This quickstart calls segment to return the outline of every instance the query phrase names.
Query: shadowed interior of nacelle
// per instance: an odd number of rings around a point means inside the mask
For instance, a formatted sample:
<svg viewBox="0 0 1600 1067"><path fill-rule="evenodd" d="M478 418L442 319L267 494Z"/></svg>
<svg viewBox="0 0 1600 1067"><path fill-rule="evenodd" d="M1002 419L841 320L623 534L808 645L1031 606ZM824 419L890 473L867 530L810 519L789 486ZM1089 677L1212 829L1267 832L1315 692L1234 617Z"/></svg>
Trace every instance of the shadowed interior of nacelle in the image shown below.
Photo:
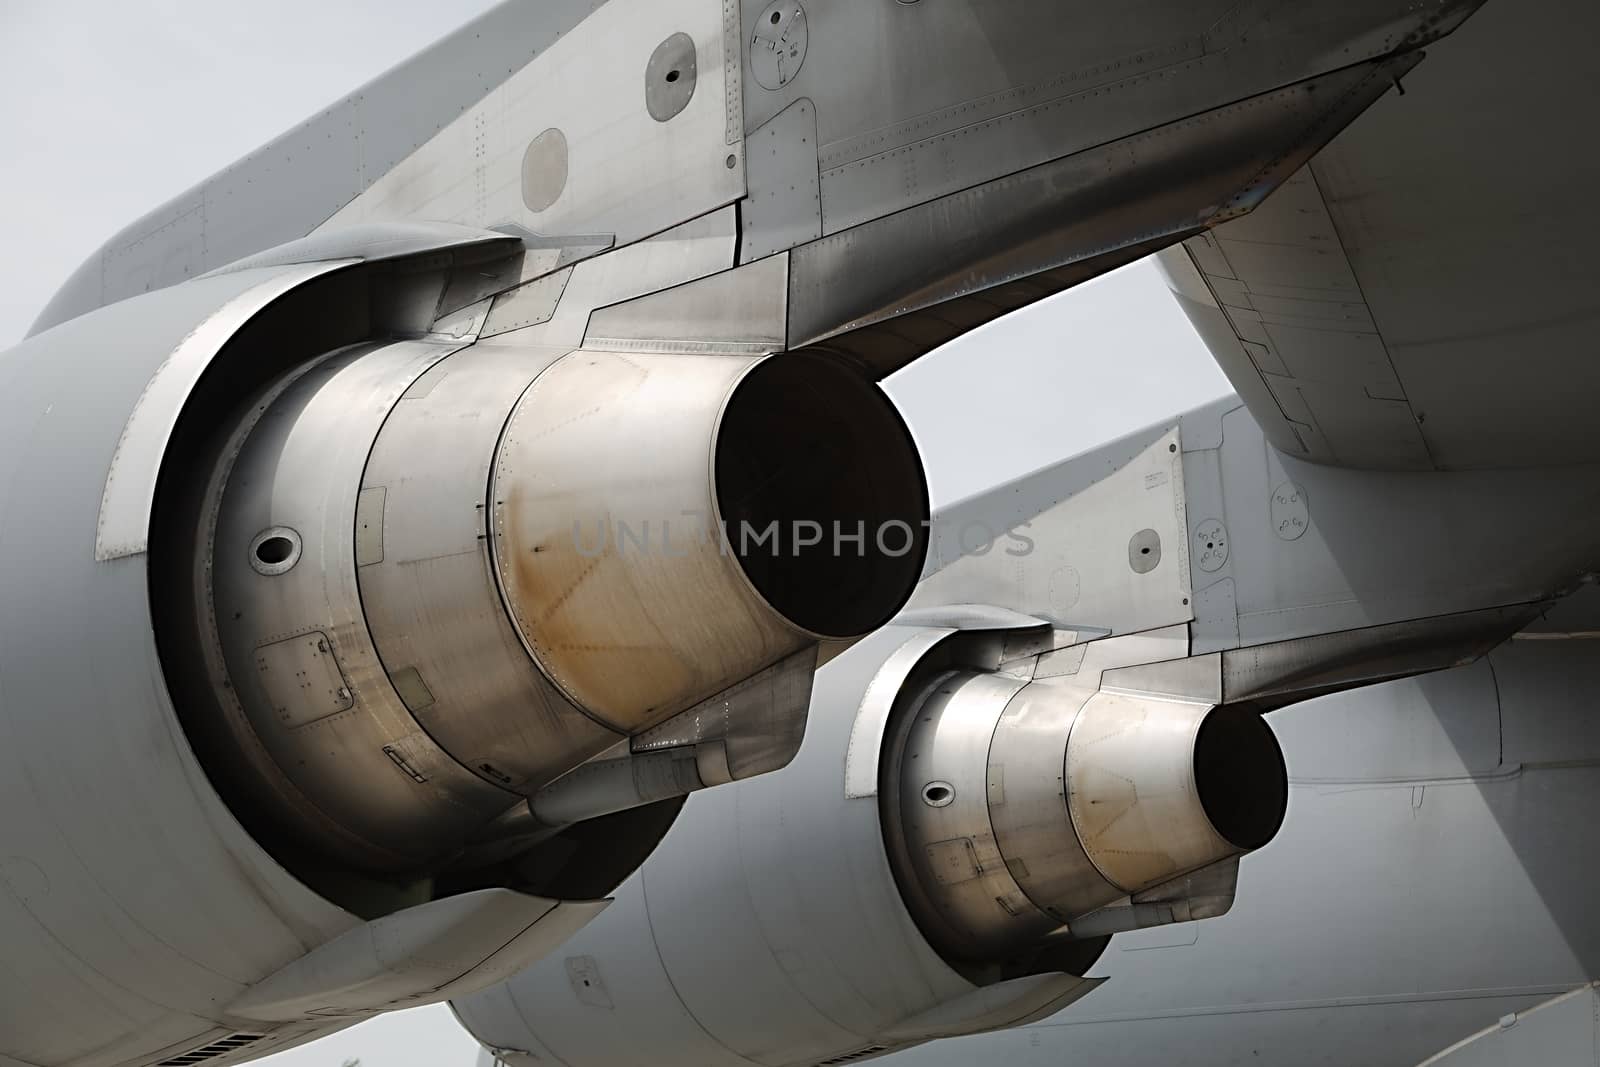
<svg viewBox="0 0 1600 1067"><path fill-rule="evenodd" d="M886 394L868 377L843 360L817 353L790 353L765 360L746 375L731 395L718 432L715 455L716 498L729 545L755 589L775 609L803 629L827 637L859 637L888 621L906 601L919 578L927 550L928 493L920 459L908 428Z"/></svg>
<svg viewBox="0 0 1600 1067"><path fill-rule="evenodd" d="M1269 843L1282 825L1287 809L1287 774L1281 750L1264 717L1252 711L1224 706L1209 714L1199 728L1195 743L1194 766L1196 785L1205 814L1219 834L1241 850L1254 850Z"/></svg>

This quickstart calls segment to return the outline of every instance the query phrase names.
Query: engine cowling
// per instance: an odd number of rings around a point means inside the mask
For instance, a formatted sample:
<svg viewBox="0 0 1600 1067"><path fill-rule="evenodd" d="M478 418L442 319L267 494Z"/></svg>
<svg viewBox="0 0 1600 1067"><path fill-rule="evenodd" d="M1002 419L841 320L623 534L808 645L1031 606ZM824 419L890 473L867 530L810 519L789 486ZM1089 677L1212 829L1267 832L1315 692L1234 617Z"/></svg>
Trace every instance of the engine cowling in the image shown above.
<svg viewBox="0 0 1600 1067"><path fill-rule="evenodd" d="M1094 989L1091 967L1116 932L1222 914L1231 904L1240 856L1270 841L1285 815L1287 788L1281 752L1259 714L1217 704L1216 658L1189 659L1186 627L1105 639L1051 628L963 631L952 627L888 627L829 664L819 674L808 736L796 761L783 772L697 796L610 909L558 953L496 989L456 1001L457 1012L476 1036L508 1066L557 1060L578 1067L636 1064L809 1064L843 1062L938 1038L1018 1025L1058 1010Z"/></svg>
<svg viewBox="0 0 1600 1067"><path fill-rule="evenodd" d="M566 825L772 769L793 755L818 644L856 639L891 617L915 586L926 544L926 491L912 439L887 397L869 378L830 356L633 353L516 343L516 334L478 345L434 333L407 339L361 340L284 362L182 441L188 469L163 497L154 565L164 599L158 625L186 728L213 779L244 823L295 871L362 914L387 910L385 885L436 896L431 879L549 889L536 872L482 872ZM612 749L627 780L641 788L543 791ZM673 722L712 700L722 728L686 733ZM742 719L737 695L757 686L766 698L766 720ZM628 745L650 732L660 753Z"/></svg>
<svg viewBox="0 0 1600 1067"><path fill-rule="evenodd" d="M1153 923L1130 910L1134 900L1183 876L1259 848L1273 838L1286 812L1286 781L1282 757L1265 722L1253 712L1148 692L1086 691L1074 675L1027 678L1008 672L951 670L927 679L924 693L906 707L886 750L882 789L884 826L889 855L908 906L924 933L946 958L981 968L996 961L1020 959L1054 937L1085 937Z"/></svg>
<svg viewBox="0 0 1600 1067"><path fill-rule="evenodd" d="M714 270L731 245L709 226L606 255L566 268L577 287L541 284L564 250L529 251L521 238L440 224L399 224L326 233L67 322L3 353L0 430L6 483L0 580L10 604L0 654L9 781L34 784L14 797L0 852L0 916L34 977L10 990L6 1051L47 1063L114 1050L132 1063L192 1058L220 1042L262 1053L388 1009L478 989L544 953L606 905L602 899L656 844L688 791L781 767L799 744L819 645L845 642L895 611L920 572L926 493L909 435L880 390L843 364L743 348L728 357L583 348L591 305L639 289L638 261ZM792 535L798 517L819 524L905 525L911 540L876 558L877 542ZM795 453L834 461L826 480L786 462ZM558 312L574 292L576 305L534 340L526 320ZM508 286L513 308L492 340L483 336ZM545 293L539 314L525 314L527 285Z"/></svg>

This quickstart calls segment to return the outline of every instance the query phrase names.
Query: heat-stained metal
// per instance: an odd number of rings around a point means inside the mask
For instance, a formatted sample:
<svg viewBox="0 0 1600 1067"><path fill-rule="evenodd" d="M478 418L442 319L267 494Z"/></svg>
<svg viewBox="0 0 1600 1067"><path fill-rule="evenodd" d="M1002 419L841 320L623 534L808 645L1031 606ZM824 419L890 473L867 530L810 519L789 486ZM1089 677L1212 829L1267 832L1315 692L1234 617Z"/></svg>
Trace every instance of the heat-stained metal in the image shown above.
<svg viewBox="0 0 1600 1067"><path fill-rule="evenodd" d="M908 906L929 940L954 959L979 965L1024 959L1057 936L1096 936L1105 922L1079 934L1072 924L1113 904L1267 844L1282 821L1287 800L1283 760L1268 728L1255 712L1219 707L1205 696L1204 667L1216 678L1217 660L1176 676L1201 680L1192 695L1110 688L1127 673L1105 670L1151 650L1145 638L1092 641L1080 669L1067 676L1034 671L990 672L925 667L922 681L908 684L910 701L897 711L900 727L884 748L884 832Z"/></svg>

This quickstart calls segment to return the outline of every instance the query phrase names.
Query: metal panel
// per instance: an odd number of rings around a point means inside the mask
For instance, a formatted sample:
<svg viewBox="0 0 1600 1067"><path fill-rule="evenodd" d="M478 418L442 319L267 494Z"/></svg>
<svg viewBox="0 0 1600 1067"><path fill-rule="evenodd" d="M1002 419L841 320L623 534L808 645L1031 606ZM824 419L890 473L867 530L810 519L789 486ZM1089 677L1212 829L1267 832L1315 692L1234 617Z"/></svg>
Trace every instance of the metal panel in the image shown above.
<svg viewBox="0 0 1600 1067"><path fill-rule="evenodd" d="M547 322L553 317L574 269L570 267L527 283L500 295L494 302L479 335L486 338Z"/></svg>
<svg viewBox="0 0 1600 1067"><path fill-rule="evenodd" d="M238 294L217 308L173 349L154 372L126 421L107 472L97 525L95 559L103 561L141 554L146 550L156 481L171 433L193 387L221 349L246 322L283 295L313 279L344 267L354 261L335 261L261 269L243 274L235 287Z"/></svg>
<svg viewBox="0 0 1600 1067"><path fill-rule="evenodd" d="M1178 240L1206 226L1246 212L1378 96L1416 60L1404 57L1355 67L1185 119L956 192L834 232L793 252L790 343L805 343L1076 262L1091 261L1128 248ZM1183 186L1175 190L1168 175L1184 174Z"/></svg>
<svg viewBox="0 0 1600 1067"><path fill-rule="evenodd" d="M1593 110L1597 101L1584 42L1600 30L1594 6L1562 0L1488 6L1406 79L1407 94L1380 101L1257 213L1188 243L1189 255L1205 275L1229 321L1201 327L1220 362L1278 449L1316 461L1366 469L1476 469L1587 462L1598 456L1586 399L1596 387L1589 351L1599 303L1593 248L1600 232L1590 201L1600 173L1600 155L1591 139L1569 137L1563 112ZM1524 163L1549 153L1558 144L1560 164L1553 170ZM1209 317L1190 304L1191 317Z"/></svg>
<svg viewBox="0 0 1600 1067"><path fill-rule="evenodd" d="M886 729L893 709L910 675L932 650L956 632L951 628L911 630L892 625L879 632L887 638L897 638L902 643L884 659L882 667L869 681L852 720L849 740L845 751L844 786L846 799L877 797L879 790L881 753Z"/></svg>
<svg viewBox="0 0 1600 1067"><path fill-rule="evenodd" d="M441 1002L453 995L469 995L532 964L602 912L609 902L562 902L500 889L488 889L442 898L371 921L320 946L259 983L226 1007L228 1016L271 1023L330 1018L357 1019L397 1007Z"/></svg>
<svg viewBox="0 0 1600 1067"><path fill-rule="evenodd" d="M1087 857L1111 884L1134 894L1233 854L1239 849L1218 832L1200 805L1194 740L1208 709L1206 705L1104 692L1090 698L1075 720L1066 753L1067 806Z"/></svg>
<svg viewBox="0 0 1600 1067"><path fill-rule="evenodd" d="M178 282L204 273L207 218L203 190L191 190L146 216L114 238L99 253L95 281L100 284L98 298L91 306L99 306Z"/></svg>
<svg viewBox="0 0 1600 1067"><path fill-rule="evenodd" d="M386 516L386 488L380 485L362 489L358 495L355 518L355 557L358 568L383 562L384 556L384 527Z"/></svg>
<svg viewBox="0 0 1600 1067"><path fill-rule="evenodd" d="M605 918L605 928L613 933L602 941L581 932L545 965L527 969L506 984L453 1002L452 1007L477 1039L500 1051L507 1064L579 1063L589 1054L614 1063L654 1059L653 1049L672 1049L688 1063L710 1067L747 1067L752 1061L734 1054L701 1027L683 1005L653 945L643 880L635 877L618 890ZM569 968L579 964L602 982L612 1003L608 1006L580 991L571 978ZM638 951L617 951L626 943Z"/></svg>
<svg viewBox="0 0 1600 1067"><path fill-rule="evenodd" d="M1011 1027L1060 1010L1095 989L1103 980L1082 978L1067 974L1046 974L1015 979L993 985L940 1005L885 1031L884 1037L894 1044L942 1037L967 1035Z"/></svg>
<svg viewBox="0 0 1600 1067"><path fill-rule="evenodd" d="M673 352L699 351L735 354L763 354L784 350L789 279L787 255L780 254L699 280L600 309L590 318L587 346L628 351Z"/></svg>
<svg viewBox="0 0 1600 1067"><path fill-rule="evenodd" d="M0 872L8 891L0 894L0 987L0 1053L28 1063L101 1063L155 1053L214 1031L218 1003L357 921L296 882L243 831L215 793L188 746L167 694L150 624L149 579L143 558L95 561L96 519L118 437L151 376L198 324L263 281L258 274L200 280L123 302L28 341L0 358L0 484L7 486L0 523L0 602L31 608L0 615Z"/></svg>
<svg viewBox="0 0 1600 1067"><path fill-rule="evenodd" d="M1423 1061L1420 1067L1503 1067L1510 1064L1546 1064L1563 1067L1586 1067L1600 1064L1600 986L1589 984L1527 1010L1509 1013L1476 1034Z"/></svg>
<svg viewBox="0 0 1600 1067"><path fill-rule="evenodd" d="M417 725L390 681L363 608L355 547L363 468L389 413L420 376L461 346L420 340L355 346L318 363L274 398L253 408L260 420L240 427L236 454L225 455L213 477L208 516L214 516L202 559L195 561L210 680L230 744L210 765L259 807L295 822L298 848L339 859L359 870L410 876L458 850L461 841L513 803L516 796L468 769ZM296 529L307 545L302 562L281 574L261 574L247 551L258 531L276 527ZM314 651L319 662L289 667L289 652L268 659L268 671L261 670L262 645L310 634L328 647L283 645L295 655ZM313 681L317 671L329 671L336 660L341 678L334 708Z"/></svg>
<svg viewBox="0 0 1600 1067"><path fill-rule="evenodd" d="M812 1062L873 1044L872 1033L974 989L931 954L904 913L885 861L875 799L845 801L840 778L852 723L836 711L859 702L862 690L906 632L874 634L834 660L819 677L813 719L800 754L789 770L697 795L639 876L623 887L609 920L626 907L628 922L598 924L577 935L567 953L594 958L616 1007L614 1011L578 1005L563 967L540 965L506 987L515 1007L487 996L463 1004L462 1015L476 1030L480 1018L494 1023L494 1042L517 1048L530 1020L541 1046L568 1062L588 1063L593 1053L621 1062L662 1057L668 1062L727 1064ZM821 864L772 829L781 824L826 847L830 861Z"/></svg>
<svg viewBox="0 0 1600 1067"><path fill-rule="evenodd" d="M486 496L498 441L516 401L535 377L567 352L561 349L474 346L438 362L393 406L365 464L362 493L385 492L388 510L384 560L360 572L362 606L378 653L397 689L410 671L431 699L423 706L406 700L421 726L464 765L490 782L533 790L620 740L563 700L529 658L510 623L493 576L487 543L490 499Z"/></svg>
<svg viewBox="0 0 1600 1067"><path fill-rule="evenodd" d="M1498 1015L1517 1011L1586 981L1600 955L1600 932L1587 877L1572 877L1588 846L1600 774L1586 766L1523 768L1471 778L1429 756L1404 782L1296 783L1288 822L1278 842L1244 861L1239 903L1224 917L1178 928L1181 938L1120 935L1096 970L1110 981L1048 1021L986 1037L930 1044L888 1061L922 1067L994 1062L1041 1067L1073 1061L1159 1063L1176 1049L1200 1067L1231 1067L1241 1062L1314 1063L1329 1067L1415 1063ZM723 814L737 803L759 803L749 825L767 827L779 868L771 878L745 863L769 920L758 930L742 923L742 907L683 893L676 912L662 907L652 884L650 901L658 936L672 917L710 916L697 950L715 965L672 975L703 983L714 970L733 1009L761 1012L760 996L778 997L798 1006L781 1027L829 1000L820 983L841 983L837 1001L861 1007L900 979L886 973L904 965L882 941L860 949L878 954L876 978L849 981L815 966L824 942L841 938L846 917L870 900L841 848L842 820L826 828L795 823L802 797L826 780L825 760L837 759L838 723L819 711L815 723L833 738L813 763L697 799L647 867L646 875L714 862L731 828ZM644 920L608 931L610 914L569 951L597 959L616 1009L575 1008L564 969L547 963L518 978L496 1007L497 1039L513 1046L529 1024L549 1045L520 1039L576 1067L646 1059L672 1067L729 1062L708 1052L706 1034L678 1010L675 992L660 971ZM1402 683L1308 703L1273 715L1294 728L1284 739L1292 767L1328 747L1380 752L1393 741L1402 752L1418 720L1447 715L1456 699L1492 706L1495 680L1476 667L1433 695ZM1536 673L1563 680L1565 712L1579 713L1592 688L1565 671L1593 659L1581 642L1562 641ZM791 984L752 991L747 953L790 951L789 937L805 941L786 973ZM793 1062L815 1062L873 1045L867 1037L819 1051L813 1030L797 1023L782 1041ZM814 912L790 911L780 880L809 863L819 873L793 893L818 896ZM1508 719L1544 717L1550 705L1517 697ZM1379 693L1387 712L1351 720L1354 702ZM1440 720L1440 752L1448 748L1455 724ZM1567 755L1588 762L1598 750L1583 745ZM827 668L818 692L837 694ZM780 793L777 805L758 800L765 788ZM648 967L654 986L633 982ZM638 879L622 895L644 895ZM1509 1032L1536 1021L1524 1013ZM476 1030L480 1015L463 1012Z"/></svg>
<svg viewBox="0 0 1600 1067"><path fill-rule="evenodd" d="M748 196L741 204L742 234L741 261L749 262L822 236L821 194L818 174L816 112L811 100L801 99L787 108L750 135L746 145Z"/></svg>
<svg viewBox="0 0 1600 1067"><path fill-rule="evenodd" d="M569 699L615 731L629 734L647 728L813 642L813 638L764 603L716 532L719 515L712 455L722 413L738 384L756 363L751 358L695 355L647 357L583 350L555 363L531 384L506 424L491 485L494 502L491 542L501 589L529 653ZM631 432L649 434L649 457L617 452ZM693 628L676 624L685 617L699 620ZM647 458L651 472L642 475L640 460Z"/></svg>
<svg viewBox="0 0 1600 1067"><path fill-rule="evenodd" d="M726 270L734 265L736 241L736 210L731 205L626 247L616 249L576 264L563 290L558 295L557 311L547 321L509 332L493 343L575 348L583 343L590 317L597 308L625 301ZM496 304L516 298L514 293L497 297Z"/></svg>
<svg viewBox="0 0 1600 1067"><path fill-rule="evenodd" d="M1060 500L1033 496L1035 513L1015 494L995 492L995 511L987 514L976 502L940 516L939 569L926 577L911 601L914 608L939 603L998 603L1068 627L1076 623L1124 634L1191 619L1182 459L1176 429L1157 436L1133 458L1106 475L1106 458L1092 453L1062 467L1075 466L1099 479ZM1141 575L1129 564L1128 539L1144 529L1156 530L1167 552L1159 566ZM987 552L950 558L964 548L979 549L987 545ZM1124 446L1112 446L1105 451L1116 456Z"/></svg>
<svg viewBox="0 0 1600 1067"><path fill-rule="evenodd" d="M786 48L784 58L804 64L781 79L763 76L763 59L775 51L765 32L798 34L785 5L746 0L750 61L746 89L748 131L803 96L816 101L823 147L823 209L828 233L1153 127L1388 53L1401 43L1412 47L1451 28L1476 4L1433 5L1425 13L1392 0L1352 3L1312 12L1281 7L1223 20L1236 5L1214 2L1178 5L1152 0L1107 6L1014 0L917 5L858 4L820 0L804 5L805 54ZM865 92L867 84L892 84L894 93ZM781 18L772 28L758 22L768 10Z"/></svg>
<svg viewBox="0 0 1600 1067"><path fill-rule="evenodd" d="M33 326L34 333L133 293L185 281L241 257L306 235L512 72L521 68L599 7L603 0L550 0L538 3L504 3L369 83L118 234L68 281ZM162 230L178 217L192 214L201 203L198 219L205 240L197 241L186 231ZM290 172L308 179L289 190L282 180ZM138 264L118 252L140 247Z"/></svg>
<svg viewBox="0 0 1600 1067"><path fill-rule="evenodd" d="M289 728L302 726L350 709L354 700L325 633L314 631L300 636L259 646L255 654L259 680L269 705Z"/></svg>
<svg viewBox="0 0 1600 1067"><path fill-rule="evenodd" d="M793 759L803 739L817 655L810 647L634 738L629 745L634 754L688 746L712 745L720 749L720 767L726 780L738 780L782 769ZM706 785L722 783L707 780Z"/></svg>
<svg viewBox="0 0 1600 1067"><path fill-rule="evenodd" d="M1501 761L1500 748L1503 727L1496 692L1496 669L1486 660L1467 667L1365 688L1315 701L1314 710L1274 713L1274 727L1286 751L1294 754L1292 772L1296 783L1330 785L1448 779L1494 774ZM1530 671L1500 671L1505 682L1530 679Z"/></svg>
<svg viewBox="0 0 1600 1067"><path fill-rule="evenodd" d="M611 0L459 117L326 222L322 228L336 228L360 221L422 217L486 226L513 223L547 235L613 233L618 244L631 243L739 199L745 192L742 152L725 144L727 98L724 89L724 6L721 0ZM645 88L653 53L676 34L689 38L697 62L692 97L664 122L652 116ZM567 146L567 177L558 196L540 211L543 198L530 203L523 197L523 166L530 138L558 130ZM680 80L665 86L671 91L685 85L684 66L669 66L662 79L677 68ZM458 164L464 158L477 160L469 172Z"/></svg>
<svg viewBox="0 0 1600 1067"><path fill-rule="evenodd" d="M506 234L447 223L424 220L397 220L315 233L217 267L217 273L296 264L340 260L375 262L399 259L429 252L446 252L456 261L492 260L510 256L520 250L518 238Z"/></svg>
<svg viewBox="0 0 1600 1067"><path fill-rule="evenodd" d="M1309 166L1292 178L1251 215L1187 242L1189 255L1225 316L1253 370L1272 393L1277 409L1263 413L1275 443L1291 453L1357 467L1425 469L1433 465L1383 339L1377 328ZM1170 263L1183 251L1163 254Z"/></svg>
<svg viewBox="0 0 1600 1067"><path fill-rule="evenodd" d="M887 739L885 772L884 831L902 893L925 936L947 958L964 966L1017 957L1060 925L1060 921L1042 912L1023 890L997 838L990 816L990 789L986 781L991 741L1008 704L1027 684L1026 680L1004 675L967 672L941 672L921 694L924 702L907 707L896 734ZM1043 783L1054 792L1058 774Z"/></svg>
<svg viewBox="0 0 1600 1067"><path fill-rule="evenodd" d="M225 345L255 316L300 287L359 261L374 262L429 251L443 251L468 259L492 253L511 239L479 230L425 223L360 228L356 231L311 238L259 255L257 267L238 264L226 272L241 275L252 287L219 307L176 346L149 381L126 421L107 475L93 554L102 561L145 552L149 543L150 507L155 495L155 482L174 429L194 387ZM403 293L387 311L399 327L407 317L418 317L418 310L405 304L406 297L419 303L422 323L432 318L435 278L418 274L419 293Z"/></svg>
<svg viewBox="0 0 1600 1067"><path fill-rule="evenodd" d="M1429 472L1356 472L1292 459L1264 446L1260 428L1242 408L1226 416L1226 441L1219 451L1241 643L1250 645L1538 600L1569 587L1590 565L1600 498L1600 474L1593 467L1441 474ZM1298 528L1278 531L1271 504L1281 487L1296 486ZM1381 530L1374 530L1372 516L1384 516Z"/></svg>

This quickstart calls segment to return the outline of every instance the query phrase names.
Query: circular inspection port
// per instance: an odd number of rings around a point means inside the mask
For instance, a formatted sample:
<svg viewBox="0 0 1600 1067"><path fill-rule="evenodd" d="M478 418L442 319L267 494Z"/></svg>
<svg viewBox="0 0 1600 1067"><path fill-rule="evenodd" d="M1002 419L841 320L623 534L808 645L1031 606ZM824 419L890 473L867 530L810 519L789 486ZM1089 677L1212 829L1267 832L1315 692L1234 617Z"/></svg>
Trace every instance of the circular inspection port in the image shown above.
<svg viewBox="0 0 1600 1067"><path fill-rule="evenodd" d="M1195 740L1194 765L1196 785L1205 814L1218 833L1236 847L1246 851L1260 848L1272 840L1285 818L1287 803L1287 775L1281 749L1262 715L1246 710L1224 707L1211 712L1202 723Z"/></svg>
<svg viewBox="0 0 1600 1067"><path fill-rule="evenodd" d="M923 800L928 806L938 808L947 806L952 803L955 797L955 792L953 787L950 783L942 781L935 781L924 786L921 795Z"/></svg>
<svg viewBox="0 0 1600 1067"><path fill-rule="evenodd" d="M297 531L287 527L273 527L259 533L252 541L249 548L249 560L253 569L264 576L275 576L285 573L294 567L302 554L302 541Z"/></svg>

